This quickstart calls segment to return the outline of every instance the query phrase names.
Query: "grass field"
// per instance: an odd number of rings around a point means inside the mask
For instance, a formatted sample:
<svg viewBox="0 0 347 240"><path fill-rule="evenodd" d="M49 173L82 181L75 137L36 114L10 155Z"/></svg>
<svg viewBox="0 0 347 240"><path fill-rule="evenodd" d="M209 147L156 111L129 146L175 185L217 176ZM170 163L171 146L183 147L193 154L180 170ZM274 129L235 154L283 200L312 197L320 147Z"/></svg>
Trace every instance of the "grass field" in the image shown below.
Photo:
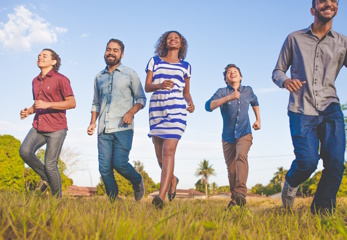
<svg viewBox="0 0 347 240"><path fill-rule="evenodd" d="M151 199L145 199L140 202L136 202L132 199L126 199L121 202L110 203L106 198L99 197L87 198L65 198L58 200L48 197L40 197L8 192L0 192L0 239L347 239L347 198L339 198L337 211L334 216L322 216L312 215L309 210L309 206L312 199L297 199L293 213L282 209L280 199L258 198L249 198L246 207L242 209L235 207L226 211L228 200L183 200L175 199L172 203L167 202L162 211L155 210L151 204Z"/></svg>

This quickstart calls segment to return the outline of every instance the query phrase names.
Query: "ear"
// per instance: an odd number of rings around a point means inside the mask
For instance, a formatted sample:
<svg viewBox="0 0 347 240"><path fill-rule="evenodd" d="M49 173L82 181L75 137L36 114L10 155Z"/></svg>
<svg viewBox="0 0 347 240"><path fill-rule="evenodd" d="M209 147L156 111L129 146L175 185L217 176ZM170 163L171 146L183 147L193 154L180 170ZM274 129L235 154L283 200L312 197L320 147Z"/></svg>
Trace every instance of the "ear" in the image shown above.
<svg viewBox="0 0 347 240"><path fill-rule="evenodd" d="M52 66L56 65L57 61L55 60L52 61Z"/></svg>
<svg viewBox="0 0 347 240"><path fill-rule="evenodd" d="M315 8L312 7L310 10L312 16L315 16Z"/></svg>
<svg viewBox="0 0 347 240"><path fill-rule="evenodd" d="M124 56L124 51L121 55L121 60Z"/></svg>

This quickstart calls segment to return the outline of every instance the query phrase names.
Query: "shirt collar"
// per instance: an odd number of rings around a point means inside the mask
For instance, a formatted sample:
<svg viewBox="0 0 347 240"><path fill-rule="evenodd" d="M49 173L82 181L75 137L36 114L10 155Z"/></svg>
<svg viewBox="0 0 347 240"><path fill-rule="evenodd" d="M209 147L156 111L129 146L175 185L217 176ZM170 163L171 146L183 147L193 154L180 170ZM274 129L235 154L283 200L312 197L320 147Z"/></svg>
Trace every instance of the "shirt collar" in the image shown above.
<svg viewBox="0 0 347 240"><path fill-rule="evenodd" d="M52 77L55 73L53 69L51 69L45 76L44 78L48 77ZM41 72L38 76L38 80L43 81L41 74Z"/></svg>
<svg viewBox="0 0 347 240"><path fill-rule="evenodd" d="M227 84L227 88L233 91L235 91L235 90L232 86L228 85ZM240 84L239 89L240 93L242 91L244 87Z"/></svg>
<svg viewBox="0 0 347 240"><path fill-rule="evenodd" d="M113 72L117 71L122 72L123 68L123 66L121 62ZM107 66L106 66L104 70L102 71L103 75L105 73L109 73Z"/></svg>
<svg viewBox="0 0 347 240"><path fill-rule="evenodd" d="M307 28L306 28L304 32L308 34L310 34L316 36L313 32L312 29L312 25L314 24L312 24ZM336 37L336 35L335 31L331 28L327 33L326 35L328 35L334 38Z"/></svg>

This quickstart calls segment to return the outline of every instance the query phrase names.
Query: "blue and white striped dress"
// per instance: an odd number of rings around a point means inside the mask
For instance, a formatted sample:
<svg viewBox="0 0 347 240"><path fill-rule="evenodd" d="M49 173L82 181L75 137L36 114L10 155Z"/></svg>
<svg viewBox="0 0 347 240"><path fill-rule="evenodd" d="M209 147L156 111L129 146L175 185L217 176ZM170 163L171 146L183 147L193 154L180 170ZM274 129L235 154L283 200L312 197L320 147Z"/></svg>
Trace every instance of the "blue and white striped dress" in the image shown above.
<svg viewBox="0 0 347 240"><path fill-rule="evenodd" d="M182 60L178 63L174 63L174 64L166 62L157 56L151 58L146 67L146 72L149 70L153 72L153 77L152 84L159 84L166 80L172 80L174 83L174 87L170 90L165 90L161 89L154 92L151 97L149 107L149 119L150 131L148 135L149 137L156 136L165 139L180 139L186 127L186 116L187 118L186 102L183 96L183 90L185 86L185 78L191 77L191 67L189 63Z"/></svg>

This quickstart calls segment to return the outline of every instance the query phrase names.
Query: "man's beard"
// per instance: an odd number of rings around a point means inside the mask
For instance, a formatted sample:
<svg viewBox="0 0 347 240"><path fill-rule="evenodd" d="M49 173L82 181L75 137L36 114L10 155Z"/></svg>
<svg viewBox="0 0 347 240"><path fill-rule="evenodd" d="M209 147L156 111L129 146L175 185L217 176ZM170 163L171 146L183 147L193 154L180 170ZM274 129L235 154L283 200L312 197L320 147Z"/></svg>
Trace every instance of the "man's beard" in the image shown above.
<svg viewBox="0 0 347 240"><path fill-rule="evenodd" d="M107 55L105 58L105 61L108 66L114 66L119 64L121 59L119 58L118 60L116 56L112 55ZM115 60L108 59L109 56L113 57L114 59Z"/></svg>
<svg viewBox="0 0 347 240"><path fill-rule="evenodd" d="M316 10L315 16L316 14L316 16L321 22L326 23L333 19L335 17L336 13L337 13L335 8L334 7L332 8L329 7L330 11L331 10L335 12L333 16L331 17L325 17L319 13L321 12ZM322 9L323 11L327 9L329 8L325 8L326 9Z"/></svg>

